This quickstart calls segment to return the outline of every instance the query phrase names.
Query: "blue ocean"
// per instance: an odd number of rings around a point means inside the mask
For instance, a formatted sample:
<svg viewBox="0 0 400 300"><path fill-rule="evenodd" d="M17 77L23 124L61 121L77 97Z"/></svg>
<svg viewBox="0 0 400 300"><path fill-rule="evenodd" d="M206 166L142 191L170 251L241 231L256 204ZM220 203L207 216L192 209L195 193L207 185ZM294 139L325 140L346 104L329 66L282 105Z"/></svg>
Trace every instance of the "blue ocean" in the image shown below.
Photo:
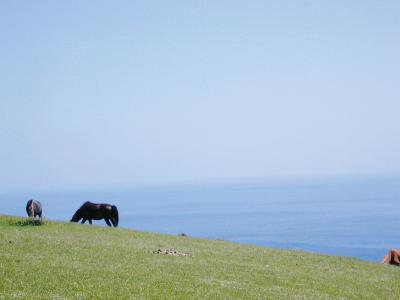
<svg viewBox="0 0 400 300"><path fill-rule="evenodd" d="M99 187L94 189L56 191L0 193L1 214L25 216L25 205L28 199L33 198L43 202L45 219L68 221L79 206L86 201L111 203L117 205L120 213L120 226L137 230L157 232L176 235L182 233L195 237L225 240L240 243L280 248L301 250L341 256L348 256L371 261L380 261L389 248L400 248L400 220L399 216L400 204L400 178L391 178L359 179L355 180L343 179L294 182L253 182L222 184L201 184L108 189ZM105 226L104 221L93 221L97 225Z"/></svg>

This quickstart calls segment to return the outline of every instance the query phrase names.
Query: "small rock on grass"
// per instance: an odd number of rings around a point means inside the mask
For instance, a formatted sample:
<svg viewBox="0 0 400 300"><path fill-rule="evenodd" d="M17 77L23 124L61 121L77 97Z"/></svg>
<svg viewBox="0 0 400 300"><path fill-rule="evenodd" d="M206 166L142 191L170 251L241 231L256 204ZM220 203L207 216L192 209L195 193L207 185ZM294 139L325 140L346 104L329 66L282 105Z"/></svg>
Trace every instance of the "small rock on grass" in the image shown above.
<svg viewBox="0 0 400 300"><path fill-rule="evenodd" d="M178 256L191 256L191 254L178 251L179 250L171 249L157 249L159 250L155 250L151 253L163 255Z"/></svg>

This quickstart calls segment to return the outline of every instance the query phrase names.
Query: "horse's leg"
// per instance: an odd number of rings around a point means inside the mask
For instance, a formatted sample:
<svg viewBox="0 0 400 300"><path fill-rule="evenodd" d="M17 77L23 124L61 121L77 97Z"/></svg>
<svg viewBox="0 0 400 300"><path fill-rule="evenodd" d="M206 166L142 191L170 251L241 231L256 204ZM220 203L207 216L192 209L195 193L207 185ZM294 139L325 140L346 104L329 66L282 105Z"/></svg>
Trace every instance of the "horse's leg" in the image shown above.
<svg viewBox="0 0 400 300"><path fill-rule="evenodd" d="M89 224L92 225L92 219L89 219Z"/></svg>
<svg viewBox="0 0 400 300"><path fill-rule="evenodd" d="M112 226L110 222L110 219L109 218L105 218L105 221L110 228Z"/></svg>
<svg viewBox="0 0 400 300"><path fill-rule="evenodd" d="M81 222L81 224L84 224L87 220L88 219L83 218Z"/></svg>

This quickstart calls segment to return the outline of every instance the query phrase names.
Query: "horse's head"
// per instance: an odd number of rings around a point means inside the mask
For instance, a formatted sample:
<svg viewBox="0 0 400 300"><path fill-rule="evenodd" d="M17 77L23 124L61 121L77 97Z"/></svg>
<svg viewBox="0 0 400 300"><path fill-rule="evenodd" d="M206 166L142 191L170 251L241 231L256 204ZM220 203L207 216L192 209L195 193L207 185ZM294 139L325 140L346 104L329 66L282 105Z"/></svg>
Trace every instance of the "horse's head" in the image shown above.
<svg viewBox="0 0 400 300"><path fill-rule="evenodd" d="M70 221L71 222L77 222L82 218L81 214L81 210L79 208L72 217Z"/></svg>

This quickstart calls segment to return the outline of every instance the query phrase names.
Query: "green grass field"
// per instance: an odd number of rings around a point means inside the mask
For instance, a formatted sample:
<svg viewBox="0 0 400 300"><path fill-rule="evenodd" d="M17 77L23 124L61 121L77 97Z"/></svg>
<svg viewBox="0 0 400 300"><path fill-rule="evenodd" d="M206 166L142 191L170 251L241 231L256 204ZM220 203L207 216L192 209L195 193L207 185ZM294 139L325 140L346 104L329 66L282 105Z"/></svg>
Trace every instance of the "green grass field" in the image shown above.
<svg viewBox="0 0 400 300"><path fill-rule="evenodd" d="M23 218L0 216L0 299L220 299L400 299L400 269L396 267L362 261L354 259L244 245L227 242L140 232L119 228L111 228L56 222L48 222L40 226L32 226ZM153 253L159 249L173 249L180 253L190 254L186 256L176 256Z"/></svg>

